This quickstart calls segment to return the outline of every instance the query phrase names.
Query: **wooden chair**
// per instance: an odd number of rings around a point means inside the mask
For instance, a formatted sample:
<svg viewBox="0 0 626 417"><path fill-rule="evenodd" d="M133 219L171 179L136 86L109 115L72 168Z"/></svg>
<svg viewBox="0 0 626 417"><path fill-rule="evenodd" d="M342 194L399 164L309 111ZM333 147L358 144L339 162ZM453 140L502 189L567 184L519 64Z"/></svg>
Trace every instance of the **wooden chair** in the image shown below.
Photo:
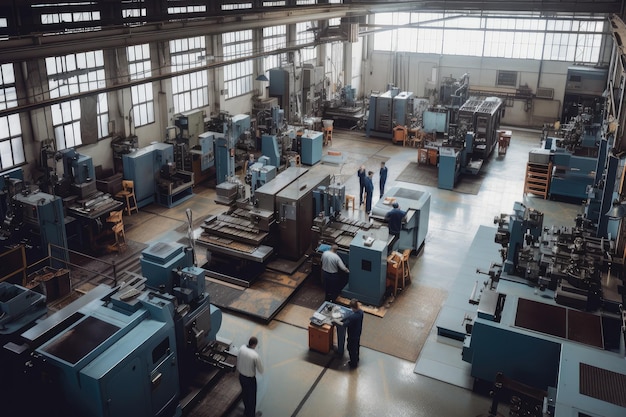
<svg viewBox="0 0 626 417"><path fill-rule="evenodd" d="M123 209L118 211L112 211L106 219L107 223L111 223L112 225L111 230L115 237L115 243L108 245L107 249L111 252L115 251L120 253L126 250L127 246L125 236L125 231L123 221Z"/></svg>
<svg viewBox="0 0 626 417"><path fill-rule="evenodd" d="M122 180L122 191L120 191L114 195L118 198L124 198L126 203L125 211L126 211L128 215L131 215L134 209L138 214L138 208L134 190L134 182L131 180Z"/></svg>
<svg viewBox="0 0 626 417"><path fill-rule="evenodd" d="M403 146L405 146L408 136L408 131L406 127L404 126L398 125L393 128L392 141L394 144L398 142L402 142Z"/></svg>

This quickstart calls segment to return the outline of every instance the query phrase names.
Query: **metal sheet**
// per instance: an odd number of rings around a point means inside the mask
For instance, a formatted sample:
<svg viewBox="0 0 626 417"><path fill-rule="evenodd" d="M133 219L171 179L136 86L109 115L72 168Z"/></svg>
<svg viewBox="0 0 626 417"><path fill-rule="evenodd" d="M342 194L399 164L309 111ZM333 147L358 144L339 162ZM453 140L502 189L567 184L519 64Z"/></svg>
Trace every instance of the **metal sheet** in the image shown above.
<svg viewBox="0 0 626 417"><path fill-rule="evenodd" d="M567 336L566 329L566 309L561 307L525 299L521 297L518 301L515 323L516 326L563 338Z"/></svg>
<svg viewBox="0 0 626 417"><path fill-rule="evenodd" d="M45 352L71 364L75 364L115 333L121 328L92 316L88 317L66 332L57 339L42 349Z"/></svg>

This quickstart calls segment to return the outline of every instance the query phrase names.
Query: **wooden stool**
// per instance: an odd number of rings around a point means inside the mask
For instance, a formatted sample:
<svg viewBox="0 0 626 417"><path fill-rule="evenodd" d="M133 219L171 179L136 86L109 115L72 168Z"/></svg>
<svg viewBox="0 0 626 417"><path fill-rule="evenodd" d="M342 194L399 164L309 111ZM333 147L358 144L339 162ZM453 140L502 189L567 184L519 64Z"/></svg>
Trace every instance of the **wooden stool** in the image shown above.
<svg viewBox="0 0 626 417"><path fill-rule="evenodd" d="M386 285L393 287L393 293L394 297L397 296L398 290L404 288L403 281L403 273L402 258L402 254L396 251L395 251L387 257L387 268Z"/></svg>
<svg viewBox="0 0 626 417"><path fill-rule="evenodd" d="M323 130L323 145L325 146L327 145L332 146L332 138L333 128L332 126L330 127L324 127Z"/></svg>
<svg viewBox="0 0 626 417"><path fill-rule="evenodd" d="M402 266L401 264L402 272L402 288L405 288L407 284L407 280L409 284L411 281L409 261L409 258L411 253L411 249L405 249L402 254Z"/></svg>
<svg viewBox="0 0 626 417"><path fill-rule="evenodd" d="M346 195L345 206L347 211L349 209L350 203L352 206L352 211L354 211L356 206L355 200L355 196L353 195Z"/></svg>
<svg viewBox="0 0 626 417"><path fill-rule="evenodd" d="M131 215L134 209L138 214L138 209L137 202L134 191L134 182L131 180L122 180L122 191L119 191L115 196L119 198L124 198L126 203L125 211L126 211L128 215Z"/></svg>

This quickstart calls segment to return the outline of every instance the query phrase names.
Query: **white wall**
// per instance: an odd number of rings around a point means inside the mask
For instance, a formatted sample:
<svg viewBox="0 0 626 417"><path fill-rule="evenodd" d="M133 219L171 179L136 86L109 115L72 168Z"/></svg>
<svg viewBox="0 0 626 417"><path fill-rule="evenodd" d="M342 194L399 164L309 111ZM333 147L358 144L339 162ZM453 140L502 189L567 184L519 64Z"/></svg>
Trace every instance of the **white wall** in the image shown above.
<svg viewBox="0 0 626 417"><path fill-rule="evenodd" d="M438 86L442 79L451 76L459 79L465 72L470 74L470 88L488 91L496 91L501 90L496 86L497 70L518 71L518 88L527 85L535 94L537 87L554 88L554 100L542 100L536 99L529 103L524 100L515 100L513 106L507 108L502 123L516 126L537 127L546 122L557 120L560 116L565 87L567 68L572 64L565 62L542 62L535 60L496 58L486 58L466 56L444 56L432 54L402 53L394 53L382 51L371 51L369 62L363 62L363 75L365 83L364 94L368 95L372 90L385 91L387 83L393 82L402 90L413 92L416 97L429 97L433 86ZM434 73L437 79L432 79ZM507 90L514 93L514 89Z"/></svg>

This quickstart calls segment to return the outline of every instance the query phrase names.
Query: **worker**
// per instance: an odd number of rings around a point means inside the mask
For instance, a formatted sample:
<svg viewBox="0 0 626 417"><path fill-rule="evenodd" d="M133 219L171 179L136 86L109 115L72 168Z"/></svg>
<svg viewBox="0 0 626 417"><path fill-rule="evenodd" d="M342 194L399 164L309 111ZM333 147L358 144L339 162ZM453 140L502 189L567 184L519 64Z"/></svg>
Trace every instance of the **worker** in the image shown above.
<svg viewBox="0 0 626 417"><path fill-rule="evenodd" d="M386 166L384 161L382 161L379 173L379 178L380 194L380 198L382 198L384 193L385 186L387 178L388 169Z"/></svg>
<svg viewBox="0 0 626 417"><path fill-rule="evenodd" d="M405 218L407 213L400 209L398 202L393 202L392 207L393 207L385 216L385 220L388 224L389 232L394 238L391 246L395 249L395 245L399 238L400 233L402 228L402 223Z"/></svg>
<svg viewBox="0 0 626 417"><path fill-rule="evenodd" d="M371 215L372 205L373 194L374 190L373 181L373 171L369 171L367 177L365 178L366 208L365 207L367 215Z"/></svg>
<svg viewBox="0 0 626 417"><path fill-rule="evenodd" d="M351 313L349 314L340 321L333 321L333 324L337 326L345 326L347 333L347 347L350 359L350 360L347 364L352 370L358 366L360 345L360 339L362 331L363 317L363 312L357 299L352 299L350 302Z"/></svg>
<svg viewBox="0 0 626 417"><path fill-rule="evenodd" d="M242 390L242 397L244 405L244 417L257 417L262 415L261 411L256 412L256 403L257 389L256 372L263 373L263 366L259 354L255 349L258 344L258 339L252 335L249 340L247 345L241 345L237 358L237 369L239 373L239 378Z"/></svg>
<svg viewBox="0 0 626 417"><path fill-rule="evenodd" d="M359 196L360 206L362 206L364 202L365 181L366 177L366 170L364 165L361 165L358 170L357 173L359 180Z"/></svg>
<svg viewBox="0 0 626 417"><path fill-rule="evenodd" d="M339 269L349 274L349 270L345 265L337 253L338 246L334 243L330 249L326 250L322 255L321 259L326 298L327 301L334 301L339 294L342 288L341 282L341 278L339 275Z"/></svg>

